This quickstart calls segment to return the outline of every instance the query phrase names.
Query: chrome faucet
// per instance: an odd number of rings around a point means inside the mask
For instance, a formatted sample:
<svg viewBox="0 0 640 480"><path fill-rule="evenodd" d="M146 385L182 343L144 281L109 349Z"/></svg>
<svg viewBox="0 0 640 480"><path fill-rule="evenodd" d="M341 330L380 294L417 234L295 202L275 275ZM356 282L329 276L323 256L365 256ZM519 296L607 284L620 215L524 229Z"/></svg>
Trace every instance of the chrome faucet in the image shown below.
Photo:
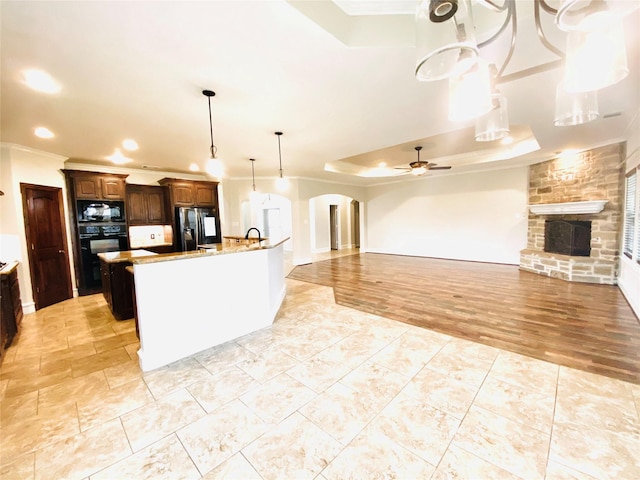
<svg viewBox="0 0 640 480"><path fill-rule="evenodd" d="M255 227L250 227L252 228L249 228L245 236L245 239L248 239L249 237L249 233L253 230L257 231L258 233L258 242L261 242L261 235L259 229Z"/></svg>

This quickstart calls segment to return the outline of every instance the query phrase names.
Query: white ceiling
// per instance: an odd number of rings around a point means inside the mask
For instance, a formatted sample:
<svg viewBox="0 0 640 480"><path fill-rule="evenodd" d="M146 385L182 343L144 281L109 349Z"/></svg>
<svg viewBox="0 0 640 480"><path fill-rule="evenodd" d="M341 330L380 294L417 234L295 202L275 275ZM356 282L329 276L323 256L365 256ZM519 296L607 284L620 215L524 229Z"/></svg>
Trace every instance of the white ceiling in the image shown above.
<svg viewBox="0 0 640 480"><path fill-rule="evenodd" d="M250 158L255 158L256 176L276 176L278 169L278 144L274 131L282 131L282 159L285 175L310 177L357 184L378 183L380 179L355 176L361 166L373 168L383 161L391 168L416 160L414 146L423 144L421 159L455 166L450 171L430 172L430 176L542 161L565 149L583 149L625 139L628 126L640 108L640 10L625 21L630 74L624 81L599 92L601 118L584 126L553 127L554 91L562 73L559 68L500 85L508 99L510 120L514 131L528 133L541 147L536 153L511 158L496 144L473 143L473 123L456 124L447 120L447 82L419 82L414 78L413 16L407 13L364 15L346 4L371 3L318 1L288 1L54 2L0 1L1 39L1 111L0 140L94 163L103 162L125 138L134 138L140 146L130 167L151 166L185 172L193 161L204 167L210 146L207 98L201 93L204 88L216 91L212 106L215 144L231 178L251 176ZM519 25L515 54L507 74L555 59L537 41L532 21L533 1L517 1ZM34 92L23 85L20 72L27 67L45 69L62 84L62 91L54 96ZM499 24L501 19L485 9L476 19L480 39ZM482 50L481 54L500 62L507 50L504 42ZM43 124L57 134L51 141L34 137L33 129ZM550 17L544 21L552 39L562 46L562 38ZM372 2L378 4L406 4L411 2Z"/></svg>

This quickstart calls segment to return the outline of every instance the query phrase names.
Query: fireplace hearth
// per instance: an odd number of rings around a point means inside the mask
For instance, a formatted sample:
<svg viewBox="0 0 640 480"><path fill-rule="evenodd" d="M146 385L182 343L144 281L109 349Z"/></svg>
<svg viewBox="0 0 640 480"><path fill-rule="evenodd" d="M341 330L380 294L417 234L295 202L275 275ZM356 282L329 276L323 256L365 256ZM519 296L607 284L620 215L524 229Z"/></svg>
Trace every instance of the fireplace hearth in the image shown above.
<svg viewBox="0 0 640 480"><path fill-rule="evenodd" d="M545 221L544 251L550 253L555 253L572 256L578 256L589 257L591 249L591 221L571 221L559 219Z"/></svg>

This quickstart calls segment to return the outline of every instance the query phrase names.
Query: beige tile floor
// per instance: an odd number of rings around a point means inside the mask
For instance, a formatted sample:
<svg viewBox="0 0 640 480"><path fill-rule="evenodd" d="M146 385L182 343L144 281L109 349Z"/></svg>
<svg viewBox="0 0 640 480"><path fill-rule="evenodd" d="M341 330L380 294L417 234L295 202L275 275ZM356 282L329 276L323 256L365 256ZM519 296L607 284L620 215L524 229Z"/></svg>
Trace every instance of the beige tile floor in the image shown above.
<svg viewBox="0 0 640 480"><path fill-rule="evenodd" d="M287 297L273 326L144 375L138 368L133 321L114 321L101 295L76 298L25 316L22 332L0 367L0 397L2 401L0 479L156 479L161 478L304 479L374 478L423 479L640 479L640 386L566 368L334 305L331 289L287 279Z"/></svg>

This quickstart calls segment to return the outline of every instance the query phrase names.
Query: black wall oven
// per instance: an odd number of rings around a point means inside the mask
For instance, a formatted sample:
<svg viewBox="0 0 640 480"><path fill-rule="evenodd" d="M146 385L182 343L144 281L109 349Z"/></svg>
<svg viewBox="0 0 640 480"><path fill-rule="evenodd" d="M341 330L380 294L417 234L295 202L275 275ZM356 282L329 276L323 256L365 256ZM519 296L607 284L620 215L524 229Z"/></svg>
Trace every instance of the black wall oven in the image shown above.
<svg viewBox="0 0 640 480"><path fill-rule="evenodd" d="M101 283L100 261L97 254L99 253L113 251L127 251L128 247L127 228L125 223L104 223L88 222L79 224L78 228L80 243L83 283L83 288L79 289L81 295L86 294L95 293L101 290L102 282Z"/></svg>

